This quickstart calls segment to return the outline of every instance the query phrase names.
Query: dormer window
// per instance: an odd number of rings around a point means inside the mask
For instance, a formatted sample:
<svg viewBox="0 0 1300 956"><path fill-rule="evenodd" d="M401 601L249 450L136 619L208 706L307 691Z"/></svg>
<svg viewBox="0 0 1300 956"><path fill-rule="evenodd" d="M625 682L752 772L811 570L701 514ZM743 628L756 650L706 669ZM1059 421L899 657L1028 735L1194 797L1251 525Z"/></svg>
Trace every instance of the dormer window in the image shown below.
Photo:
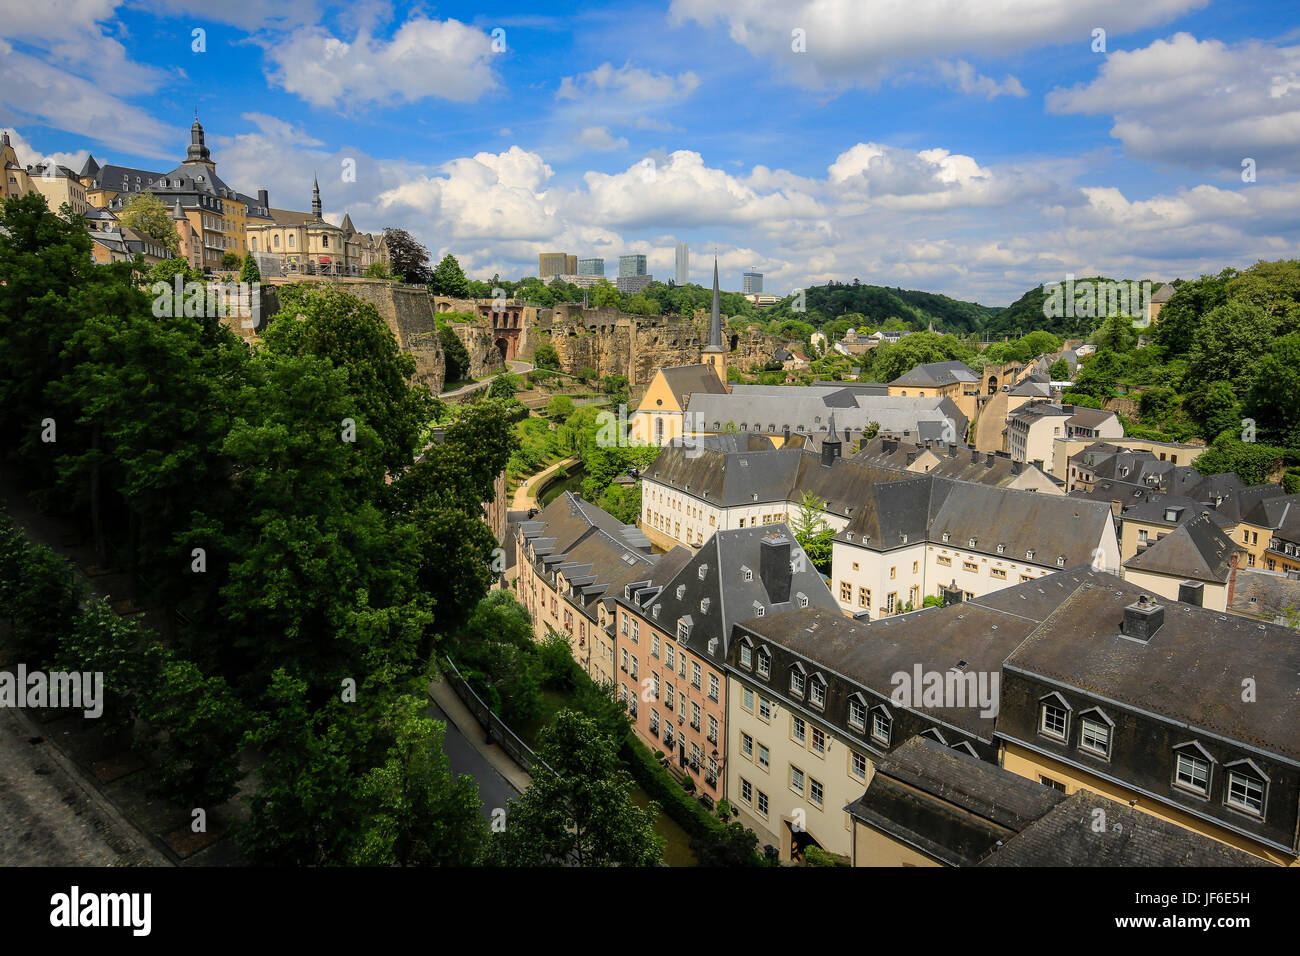
<svg viewBox="0 0 1300 956"><path fill-rule="evenodd" d="M701 581L706 577L708 566L707 564L701 564L698 569L698 577Z"/></svg>
<svg viewBox="0 0 1300 956"><path fill-rule="evenodd" d="M1202 796L1209 796L1213 757L1199 743L1192 741L1175 748L1175 766L1174 785Z"/></svg>
<svg viewBox="0 0 1300 956"><path fill-rule="evenodd" d="M762 677L766 678L770 676L771 662L771 653L765 648L758 648L757 657L757 673Z"/></svg>
<svg viewBox="0 0 1300 956"><path fill-rule="evenodd" d="M975 537L971 537L968 541L968 547L975 548L977 539Z"/></svg>
<svg viewBox="0 0 1300 956"><path fill-rule="evenodd" d="M942 536L942 542L947 543L950 539L950 533L944 532Z"/></svg>
<svg viewBox="0 0 1300 956"><path fill-rule="evenodd" d="M742 666L748 668L752 668L753 664L753 649L752 644L748 638L743 638L741 643L739 659Z"/></svg>
<svg viewBox="0 0 1300 956"><path fill-rule="evenodd" d="M1113 723L1101 709L1094 709L1080 714L1080 729L1079 748L1095 755L1108 758L1110 754L1111 738Z"/></svg>
<svg viewBox="0 0 1300 956"><path fill-rule="evenodd" d="M1224 766L1228 776L1225 798L1227 805L1237 810L1257 816L1262 816L1267 794L1268 778L1252 760L1242 760Z"/></svg>
<svg viewBox="0 0 1300 956"><path fill-rule="evenodd" d="M892 730L892 717L885 707L877 707L871 714L872 719L870 737L876 743L888 748Z"/></svg>
<svg viewBox="0 0 1300 956"><path fill-rule="evenodd" d="M1033 560L1036 552L1032 549L1026 550L1026 560Z"/></svg>
<svg viewBox="0 0 1300 956"><path fill-rule="evenodd" d="M1065 555L1061 555L1056 558L1056 563L1058 567L1065 567Z"/></svg>
<svg viewBox="0 0 1300 956"><path fill-rule="evenodd" d="M802 592L796 592L796 599L797 607L802 608L807 608L809 605L809 599L807 595Z"/></svg>
<svg viewBox="0 0 1300 956"><path fill-rule="evenodd" d="M826 683L824 678L819 675L815 675L810 679L809 686L810 693L809 699L810 705L820 708L825 706L826 694Z"/></svg>
<svg viewBox="0 0 1300 956"><path fill-rule="evenodd" d="M748 567L742 565L741 570L743 582L752 582L753 578L753 571Z"/></svg>
<svg viewBox="0 0 1300 956"><path fill-rule="evenodd" d="M790 677L790 692L792 696L803 698L805 690L805 671L802 664L795 663L791 670Z"/></svg>
<svg viewBox="0 0 1300 956"><path fill-rule="evenodd" d="M700 601L699 606L700 612L703 614L707 614L711 603L710 598L706 597Z"/></svg>
<svg viewBox="0 0 1300 956"><path fill-rule="evenodd" d="M997 554L1001 555L1005 553L1005 545L999 544L996 549Z"/></svg>
<svg viewBox="0 0 1300 956"><path fill-rule="evenodd" d="M686 589L684 584L679 584L676 589L676 598L679 600L683 599Z"/></svg>
<svg viewBox="0 0 1300 956"><path fill-rule="evenodd" d="M691 629L691 623L688 617L683 617L678 620L677 625L677 639L680 641L685 641L689 638Z"/></svg>
<svg viewBox="0 0 1300 956"><path fill-rule="evenodd" d="M1040 714L1039 733L1045 736L1062 741L1066 739L1070 706L1060 694L1054 692L1040 700Z"/></svg>
<svg viewBox="0 0 1300 956"><path fill-rule="evenodd" d="M864 699L860 693L856 693L849 699L849 712L848 719L851 726L860 731L865 729L866 724L867 708Z"/></svg>

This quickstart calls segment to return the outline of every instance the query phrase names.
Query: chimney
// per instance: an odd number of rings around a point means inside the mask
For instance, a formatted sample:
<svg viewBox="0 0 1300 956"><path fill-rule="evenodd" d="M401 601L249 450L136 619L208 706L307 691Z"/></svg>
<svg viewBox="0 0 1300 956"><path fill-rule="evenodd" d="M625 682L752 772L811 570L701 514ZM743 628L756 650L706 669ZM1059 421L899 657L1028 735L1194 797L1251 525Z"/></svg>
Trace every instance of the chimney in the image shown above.
<svg viewBox="0 0 1300 956"><path fill-rule="evenodd" d="M882 442L882 451L884 455L893 455L898 449L898 440L895 438L885 438Z"/></svg>
<svg viewBox="0 0 1300 956"><path fill-rule="evenodd" d="M962 603L964 599L964 595L962 590L955 585L955 578L949 586L941 586L943 606L946 607L956 604Z"/></svg>
<svg viewBox="0 0 1300 956"><path fill-rule="evenodd" d="M782 448L789 444L790 436L790 425L784 424L782 432L783 443Z"/></svg>
<svg viewBox="0 0 1300 956"><path fill-rule="evenodd" d="M832 412L826 436L823 441L821 451L821 464L825 467L831 467L834 459L840 457L842 452L842 445L838 438L834 422L834 417Z"/></svg>
<svg viewBox="0 0 1300 956"><path fill-rule="evenodd" d="M1137 602L1125 607L1122 628L1122 634L1144 644L1149 642L1163 625L1164 611L1163 606L1153 603L1147 595L1141 594Z"/></svg>
<svg viewBox="0 0 1300 956"><path fill-rule="evenodd" d="M790 558L791 554L791 539L778 533L761 539L759 566L761 580L771 603L777 604L789 601L792 575Z"/></svg>
<svg viewBox="0 0 1300 956"><path fill-rule="evenodd" d="M948 444L948 454L950 458L955 458L957 453L957 444L954 442Z"/></svg>
<svg viewBox="0 0 1300 956"><path fill-rule="evenodd" d="M1040 459L1034 459L1033 463L1036 469L1040 471L1044 471L1044 461Z"/></svg>
<svg viewBox="0 0 1300 956"><path fill-rule="evenodd" d="M993 465L995 459L995 455L991 452L986 455L985 465L988 467Z"/></svg>
<svg viewBox="0 0 1300 956"><path fill-rule="evenodd" d="M910 466L910 465L914 463L919 456L919 452L909 452L906 456L906 464Z"/></svg>
<svg viewBox="0 0 1300 956"><path fill-rule="evenodd" d="M1011 470L1013 475L1021 475L1023 468L1023 463L1019 461L1013 461L1011 464Z"/></svg>
<svg viewBox="0 0 1300 956"><path fill-rule="evenodd" d="M263 188L258 190L258 205L264 209L269 209L269 193L267 189Z"/></svg>
<svg viewBox="0 0 1300 956"><path fill-rule="evenodd" d="M971 463L978 463L979 457L979 451L975 448L971 448Z"/></svg>
<svg viewBox="0 0 1300 956"><path fill-rule="evenodd" d="M1202 582L1189 580L1179 583L1178 601L1200 607L1204 607L1204 586Z"/></svg>

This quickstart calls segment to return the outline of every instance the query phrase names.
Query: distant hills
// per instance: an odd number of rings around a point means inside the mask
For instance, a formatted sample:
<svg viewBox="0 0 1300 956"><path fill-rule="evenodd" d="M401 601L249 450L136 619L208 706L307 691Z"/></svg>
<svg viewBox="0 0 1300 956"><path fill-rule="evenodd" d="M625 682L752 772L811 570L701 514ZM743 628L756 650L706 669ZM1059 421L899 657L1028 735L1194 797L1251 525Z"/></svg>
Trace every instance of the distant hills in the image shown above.
<svg viewBox="0 0 1300 956"><path fill-rule="evenodd" d="M1097 322L1085 317L1048 318L1043 311L1047 294L1041 285L1030 289L1008 307L988 306L935 293L859 283L850 283L833 282L803 290L805 311L795 312L796 296L788 296L764 312L764 319L795 320L806 322L819 328L831 326L838 335L844 327L860 325L870 328L890 327L924 330L932 323L937 331L961 335L973 333L997 336L1023 334L1040 329L1060 335L1087 334ZM1080 277L1075 281L1109 281L1104 277Z"/></svg>

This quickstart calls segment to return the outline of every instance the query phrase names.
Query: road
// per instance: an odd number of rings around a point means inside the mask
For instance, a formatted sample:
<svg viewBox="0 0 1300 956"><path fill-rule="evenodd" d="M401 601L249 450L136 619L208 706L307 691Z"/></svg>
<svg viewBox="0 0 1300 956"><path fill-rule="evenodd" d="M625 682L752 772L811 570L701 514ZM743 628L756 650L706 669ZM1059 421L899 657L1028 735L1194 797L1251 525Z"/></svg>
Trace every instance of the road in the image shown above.
<svg viewBox="0 0 1300 956"><path fill-rule="evenodd" d="M506 363L508 367L507 372L498 373L488 379L466 385L451 391L440 393L439 398L453 398L472 390L484 388L486 383L503 374L521 375L533 370L534 366L529 363L515 360L511 360Z"/></svg>
<svg viewBox="0 0 1300 956"><path fill-rule="evenodd" d="M484 757L436 704L430 703L427 715L446 724L444 750L447 755L451 772L456 775L469 774L477 781L484 816L491 820L493 809L506 807L507 801L518 796L518 792Z"/></svg>

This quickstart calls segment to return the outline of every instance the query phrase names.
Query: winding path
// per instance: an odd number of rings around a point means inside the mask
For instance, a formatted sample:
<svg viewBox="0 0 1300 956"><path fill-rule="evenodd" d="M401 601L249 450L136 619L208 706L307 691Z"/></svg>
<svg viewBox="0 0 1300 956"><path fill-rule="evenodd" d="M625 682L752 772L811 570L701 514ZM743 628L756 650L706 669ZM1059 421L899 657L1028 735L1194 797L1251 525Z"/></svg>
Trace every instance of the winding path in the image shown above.
<svg viewBox="0 0 1300 956"><path fill-rule="evenodd" d="M511 505L511 510L525 512L534 507L540 507L534 494L534 490L546 481L545 480L557 470L579 462L578 457L569 457L548 467L526 479L519 487L514 494Z"/></svg>

